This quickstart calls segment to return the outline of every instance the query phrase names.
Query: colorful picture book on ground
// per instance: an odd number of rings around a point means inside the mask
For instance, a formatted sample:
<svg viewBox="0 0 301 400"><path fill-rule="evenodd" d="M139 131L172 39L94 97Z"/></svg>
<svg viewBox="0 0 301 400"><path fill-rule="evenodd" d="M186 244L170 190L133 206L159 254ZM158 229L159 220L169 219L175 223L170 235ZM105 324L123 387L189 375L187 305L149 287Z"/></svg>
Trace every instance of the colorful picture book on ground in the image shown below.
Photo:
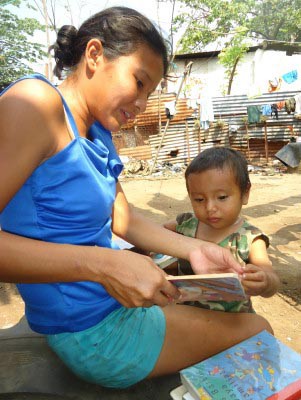
<svg viewBox="0 0 301 400"><path fill-rule="evenodd" d="M199 363L180 371L181 381L194 400L242 400L246 399L253 400L301 400L301 355L277 339L266 331L264 331L226 350Z"/></svg>

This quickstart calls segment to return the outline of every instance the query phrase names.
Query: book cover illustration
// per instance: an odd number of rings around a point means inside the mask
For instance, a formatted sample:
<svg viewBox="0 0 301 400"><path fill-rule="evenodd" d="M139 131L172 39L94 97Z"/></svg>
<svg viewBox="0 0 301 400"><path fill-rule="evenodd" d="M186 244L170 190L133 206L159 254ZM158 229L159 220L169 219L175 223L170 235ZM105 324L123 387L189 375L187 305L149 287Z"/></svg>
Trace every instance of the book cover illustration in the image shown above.
<svg viewBox="0 0 301 400"><path fill-rule="evenodd" d="M182 295L181 302L188 301L198 301L202 300L213 301L226 301L226 302L246 300L246 296L240 280L237 274L233 273L225 273L221 274L188 275L172 276L166 278L178 287Z"/></svg>
<svg viewBox="0 0 301 400"><path fill-rule="evenodd" d="M254 400L301 400L301 355L284 344L266 331L262 332L226 350L199 363L180 371L181 381L195 400L241 400L245 399Z"/></svg>

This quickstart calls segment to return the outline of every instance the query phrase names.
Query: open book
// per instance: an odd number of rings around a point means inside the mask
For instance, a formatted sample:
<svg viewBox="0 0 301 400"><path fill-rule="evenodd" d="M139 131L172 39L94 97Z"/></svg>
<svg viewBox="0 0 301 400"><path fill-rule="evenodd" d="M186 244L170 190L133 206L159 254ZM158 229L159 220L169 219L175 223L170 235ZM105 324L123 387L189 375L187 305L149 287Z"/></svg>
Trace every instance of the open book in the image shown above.
<svg viewBox="0 0 301 400"><path fill-rule="evenodd" d="M180 302L189 301L198 301L202 300L211 301L224 301L228 302L235 301L242 301L247 299L247 298L239 277L236 273L224 273L220 274L187 275L173 276L169 276L166 278L179 288L182 295Z"/></svg>

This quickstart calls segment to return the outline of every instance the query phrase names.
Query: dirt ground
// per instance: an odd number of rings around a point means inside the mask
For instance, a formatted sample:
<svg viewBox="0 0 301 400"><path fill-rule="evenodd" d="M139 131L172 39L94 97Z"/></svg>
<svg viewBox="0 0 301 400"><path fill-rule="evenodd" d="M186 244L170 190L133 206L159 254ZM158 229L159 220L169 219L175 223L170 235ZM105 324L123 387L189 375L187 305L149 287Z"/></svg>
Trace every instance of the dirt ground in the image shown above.
<svg viewBox="0 0 301 400"><path fill-rule="evenodd" d="M275 269L279 275L282 283L279 293L269 299L259 298L252 298L257 313L267 318L273 327L276 336L289 346L301 353L301 174L283 174L277 173L270 175L251 173L252 189L249 204L244 207L243 215L252 223L258 226L270 237L271 243L269 253ZM178 213L190 210L190 204L188 199L182 174L165 178L160 177L152 178L124 178L122 184L129 201L145 215L161 223L175 217ZM7 328L17 323L23 314L24 310L23 304L13 284L0 284L0 328Z"/></svg>

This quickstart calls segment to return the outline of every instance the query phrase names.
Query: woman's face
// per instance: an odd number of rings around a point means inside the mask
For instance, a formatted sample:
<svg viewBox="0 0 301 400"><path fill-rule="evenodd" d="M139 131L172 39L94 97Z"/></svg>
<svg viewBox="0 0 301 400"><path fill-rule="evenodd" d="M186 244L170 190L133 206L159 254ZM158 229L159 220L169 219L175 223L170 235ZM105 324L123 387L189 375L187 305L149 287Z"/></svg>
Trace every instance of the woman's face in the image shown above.
<svg viewBox="0 0 301 400"><path fill-rule="evenodd" d="M94 119L99 121L105 128L111 131L118 131L129 119L133 119L145 110L148 97L156 88L163 76L163 64L162 57L156 53L146 45L141 45L138 50L129 55L120 57L111 61L102 56L94 75L89 95L89 111Z"/></svg>

